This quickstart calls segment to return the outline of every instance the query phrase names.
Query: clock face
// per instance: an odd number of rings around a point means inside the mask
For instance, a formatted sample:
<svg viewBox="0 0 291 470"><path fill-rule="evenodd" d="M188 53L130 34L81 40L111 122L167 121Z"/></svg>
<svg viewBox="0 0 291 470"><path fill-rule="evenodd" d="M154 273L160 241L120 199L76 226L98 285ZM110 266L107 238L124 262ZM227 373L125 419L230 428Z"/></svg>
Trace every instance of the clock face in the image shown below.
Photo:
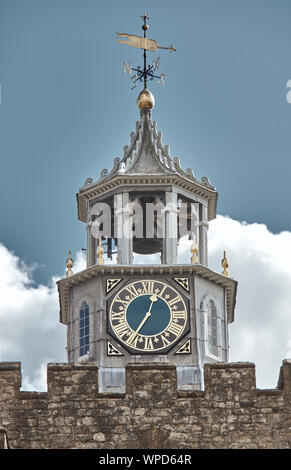
<svg viewBox="0 0 291 470"><path fill-rule="evenodd" d="M114 297L109 308L109 323L111 332L125 347L130 349L137 353L162 353L168 351L170 347L180 339L186 331L188 320L188 312L185 301L182 295L170 285L162 281L145 279L147 280L139 280L128 284L120 290Z"/></svg>

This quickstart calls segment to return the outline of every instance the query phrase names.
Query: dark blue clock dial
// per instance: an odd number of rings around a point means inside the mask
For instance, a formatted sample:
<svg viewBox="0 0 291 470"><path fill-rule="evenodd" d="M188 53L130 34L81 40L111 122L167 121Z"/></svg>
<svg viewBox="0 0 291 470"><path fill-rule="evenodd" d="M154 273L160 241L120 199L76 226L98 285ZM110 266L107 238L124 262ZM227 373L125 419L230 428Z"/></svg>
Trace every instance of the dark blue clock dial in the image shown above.
<svg viewBox="0 0 291 470"><path fill-rule="evenodd" d="M171 317L171 312L169 307L163 299L157 297L157 301L153 303L150 316L139 331L140 334L145 335L156 335L162 332L169 324ZM126 310L126 319L129 326L133 331L136 331L141 322L142 322L152 303L150 299L151 295L141 295L131 301Z"/></svg>
<svg viewBox="0 0 291 470"><path fill-rule="evenodd" d="M188 313L186 305L182 295L173 287L168 283L161 280L143 279L129 283L116 293L110 304L109 315L110 332L129 349L137 352L148 353L162 352L166 351L184 335L188 324Z"/></svg>

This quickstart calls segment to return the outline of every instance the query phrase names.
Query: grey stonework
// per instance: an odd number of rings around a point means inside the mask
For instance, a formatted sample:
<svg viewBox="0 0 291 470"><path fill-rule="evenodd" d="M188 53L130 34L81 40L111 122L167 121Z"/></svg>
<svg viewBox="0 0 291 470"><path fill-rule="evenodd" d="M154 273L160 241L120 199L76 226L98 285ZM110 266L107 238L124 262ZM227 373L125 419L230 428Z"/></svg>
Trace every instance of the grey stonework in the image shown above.
<svg viewBox="0 0 291 470"><path fill-rule="evenodd" d="M9 445L13 449L91 449L237 449L291 449L291 360L284 360L281 368L278 387L270 390L256 389L255 366L251 363L222 363L204 364L205 391L177 391L177 376L175 364L127 364L125 372L126 393L103 393L98 382L100 376L97 363L77 364L49 364L47 370L48 392L20 392L21 378L20 363L0 363L0 425L7 433Z"/></svg>

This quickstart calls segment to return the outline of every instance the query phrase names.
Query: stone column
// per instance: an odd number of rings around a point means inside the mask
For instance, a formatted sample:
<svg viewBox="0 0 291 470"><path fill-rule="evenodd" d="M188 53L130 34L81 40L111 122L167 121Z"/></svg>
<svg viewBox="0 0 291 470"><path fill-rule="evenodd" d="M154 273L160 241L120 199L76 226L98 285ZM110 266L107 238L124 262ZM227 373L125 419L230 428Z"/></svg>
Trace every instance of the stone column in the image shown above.
<svg viewBox="0 0 291 470"><path fill-rule="evenodd" d="M177 193L170 192L166 192L166 206L164 210L164 215L165 219L164 224L165 230L163 243L163 247L162 264L177 264L178 256L178 246L177 248L178 240L177 213Z"/></svg>
<svg viewBox="0 0 291 470"><path fill-rule="evenodd" d="M199 235L199 264L201 264L205 266L208 266L208 250L207 231L209 226L208 221L208 215L207 206L205 205L201 205L200 208L200 214Z"/></svg>
<svg viewBox="0 0 291 470"><path fill-rule="evenodd" d="M21 362L0 362L0 407L5 402L8 407L8 403L18 398L20 390L21 384Z"/></svg>
<svg viewBox="0 0 291 470"><path fill-rule="evenodd" d="M88 220L86 228L87 232L87 268L96 264L96 242L95 238L91 235L91 221L89 213L88 216Z"/></svg>
<svg viewBox="0 0 291 470"><path fill-rule="evenodd" d="M115 228L116 230L115 238L117 238L117 264L132 264L133 260L133 251L132 228L132 212L130 208L129 201L129 193L123 193L114 195L114 207L116 224Z"/></svg>
<svg viewBox="0 0 291 470"><path fill-rule="evenodd" d="M92 266L96 264L96 240L93 236L89 234L90 239L89 242L90 242L89 265L88 267Z"/></svg>

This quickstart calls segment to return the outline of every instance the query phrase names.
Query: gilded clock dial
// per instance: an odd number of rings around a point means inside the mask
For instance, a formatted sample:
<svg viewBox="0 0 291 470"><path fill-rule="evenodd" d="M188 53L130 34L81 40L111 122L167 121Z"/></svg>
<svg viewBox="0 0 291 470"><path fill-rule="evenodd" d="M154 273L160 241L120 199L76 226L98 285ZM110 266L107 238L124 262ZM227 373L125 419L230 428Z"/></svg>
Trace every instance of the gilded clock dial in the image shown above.
<svg viewBox="0 0 291 470"><path fill-rule="evenodd" d="M165 282L157 280L138 280L127 285L116 294L110 306L109 313L109 320L112 331L119 341L130 348L136 350L137 352L150 353L161 351L167 349L179 339L185 330L188 314L185 302L179 292L170 285Z"/></svg>

